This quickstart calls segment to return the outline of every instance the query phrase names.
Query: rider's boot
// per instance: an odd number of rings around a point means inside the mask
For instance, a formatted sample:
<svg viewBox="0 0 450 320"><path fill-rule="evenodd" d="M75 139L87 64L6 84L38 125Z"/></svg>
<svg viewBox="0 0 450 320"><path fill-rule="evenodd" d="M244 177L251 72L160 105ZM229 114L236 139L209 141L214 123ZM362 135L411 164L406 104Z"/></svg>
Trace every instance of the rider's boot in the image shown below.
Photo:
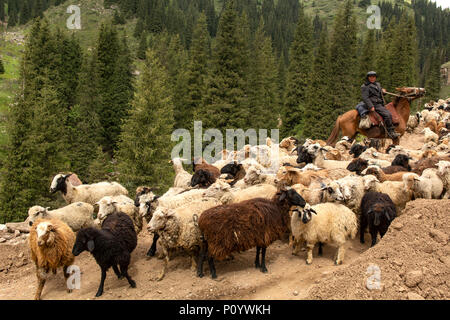
<svg viewBox="0 0 450 320"><path fill-rule="evenodd" d="M399 134L395 132L395 127L393 126L389 127L387 127L387 132L389 137L393 140L397 139L401 136Z"/></svg>

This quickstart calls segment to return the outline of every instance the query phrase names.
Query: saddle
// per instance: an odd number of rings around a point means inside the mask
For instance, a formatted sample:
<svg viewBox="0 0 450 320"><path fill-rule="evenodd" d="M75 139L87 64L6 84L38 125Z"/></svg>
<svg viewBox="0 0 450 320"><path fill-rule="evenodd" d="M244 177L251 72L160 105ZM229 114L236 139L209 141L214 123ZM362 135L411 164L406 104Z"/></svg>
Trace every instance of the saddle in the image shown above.
<svg viewBox="0 0 450 320"><path fill-rule="evenodd" d="M392 120L394 125L398 125L400 122L400 117L395 107L394 106L393 102L392 102L385 106L391 114L392 116ZM383 121L381 115L380 115L375 111L369 113L369 118L372 124L372 126L377 126L381 125L382 121Z"/></svg>

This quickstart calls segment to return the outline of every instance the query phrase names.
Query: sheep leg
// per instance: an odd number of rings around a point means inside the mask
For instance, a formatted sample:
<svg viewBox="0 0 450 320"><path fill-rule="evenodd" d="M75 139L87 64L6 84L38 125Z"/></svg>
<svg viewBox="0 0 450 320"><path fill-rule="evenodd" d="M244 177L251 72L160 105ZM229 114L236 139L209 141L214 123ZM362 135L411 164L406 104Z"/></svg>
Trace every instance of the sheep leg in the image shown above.
<svg viewBox="0 0 450 320"><path fill-rule="evenodd" d="M106 273L107 269L102 267L101 274L101 279L100 284L98 290L96 294L96 297L100 297L103 293L104 286L104 282L106 278Z"/></svg>
<svg viewBox="0 0 450 320"><path fill-rule="evenodd" d="M46 276L46 272L43 269L37 268L36 272L38 280L38 287L35 296L35 300L41 300L41 294L46 281L45 274Z"/></svg>
<svg viewBox="0 0 450 320"><path fill-rule="evenodd" d="M337 251L337 257L335 261L335 265L339 265L342 264L344 257L345 253L345 249L344 244L340 244Z"/></svg>
<svg viewBox="0 0 450 320"><path fill-rule="evenodd" d="M156 251L157 241L159 238L160 237L158 233L155 233L154 235L152 244L148 252L147 251L147 256L150 257L156 256L155 255Z"/></svg>
<svg viewBox="0 0 450 320"><path fill-rule="evenodd" d="M121 262L120 267L121 272L122 276L122 278L125 277L128 281L131 287L132 288L136 288L136 282L133 280L132 279L128 273L128 268L130 260L128 257L127 261L125 261Z"/></svg>
<svg viewBox="0 0 450 320"><path fill-rule="evenodd" d="M371 248L372 247L376 245L377 237L377 230L374 228L369 228L371 229L370 232L372 240L371 244Z"/></svg>
<svg viewBox="0 0 450 320"><path fill-rule="evenodd" d="M364 234L367 227L367 222L368 224L366 217L362 214L361 213L360 228L360 243L363 244L365 243Z"/></svg>
<svg viewBox="0 0 450 320"><path fill-rule="evenodd" d="M123 279L123 274L122 276L121 272L119 272L118 266L114 264L112 267L119 280Z"/></svg>
<svg viewBox="0 0 450 320"><path fill-rule="evenodd" d="M197 276L201 278L204 276L203 271L203 265L205 258L207 254L207 245L206 241L204 241L200 251L197 266Z"/></svg>
<svg viewBox="0 0 450 320"><path fill-rule="evenodd" d="M261 267L259 258L261 249L260 247L257 247L256 250L255 266L255 268L259 268Z"/></svg>
<svg viewBox="0 0 450 320"><path fill-rule="evenodd" d="M268 271L266 267L265 260L266 251L266 247L262 247L261 258L261 272L265 273L269 272Z"/></svg>
<svg viewBox="0 0 450 320"><path fill-rule="evenodd" d="M316 244L307 243L307 256L306 263L309 265L311 265L313 260L313 253L314 245Z"/></svg>
<svg viewBox="0 0 450 320"><path fill-rule="evenodd" d="M211 256L210 258L209 256L208 261L211 277L212 279L216 279L217 278L216 271L215 267L214 260Z"/></svg>
<svg viewBox="0 0 450 320"><path fill-rule="evenodd" d="M318 254L319 256L323 256L323 243L319 242Z"/></svg>

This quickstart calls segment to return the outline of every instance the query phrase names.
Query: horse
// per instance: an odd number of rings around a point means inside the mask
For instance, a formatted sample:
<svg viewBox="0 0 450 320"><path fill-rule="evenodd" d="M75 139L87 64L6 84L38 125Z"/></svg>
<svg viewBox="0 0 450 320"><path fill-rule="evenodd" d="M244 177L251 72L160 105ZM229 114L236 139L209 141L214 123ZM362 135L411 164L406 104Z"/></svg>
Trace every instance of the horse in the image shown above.
<svg viewBox="0 0 450 320"><path fill-rule="evenodd" d="M369 138L384 139L388 138L386 130L380 126L373 126L368 129L363 129L359 128L360 119L361 119L357 110L351 110L338 117L334 128L330 136L327 141L327 145L335 146L340 132L342 129L342 135L348 137L352 140L356 138L357 134L359 133ZM397 93L393 103L395 108L399 116L399 123L396 127L396 132L403 136L406 130L406 125L410 115L410 106L412 101L425 95L426 91L424 88L406 87L396 88ZM393 141L394 146L400 144L400 138L398 138Z"/></svg>

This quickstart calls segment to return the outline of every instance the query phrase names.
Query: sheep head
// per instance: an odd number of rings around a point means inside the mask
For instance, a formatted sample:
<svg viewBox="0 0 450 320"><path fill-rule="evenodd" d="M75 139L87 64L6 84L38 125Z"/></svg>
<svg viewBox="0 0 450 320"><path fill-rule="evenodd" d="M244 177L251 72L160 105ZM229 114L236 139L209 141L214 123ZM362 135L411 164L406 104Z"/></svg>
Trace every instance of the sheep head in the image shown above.
<svg viewBox="0 0 450 320"><path fill-rule="evenodd" d="M437 164L438 168L438 174L442 176L445 176L449 174L450 172L450 161L441 161Z"/></svg>
<svg viewBox="0 0 450 320"><path fill-rule="evenodd" d="M163 229L166 225L168 220L175 215L175 211L171 209L163 208L157 208L152 217L147 227L148 231L151 232L156 232Z"/></svg>
<svg viewBox="0 0 450 320"><path fill-rule="evenodd" d="M376 187L379 182L379 180L373 175L365 175L363 178L364 189L365 191L376 190Z"/></svg>
<svg viewBox="0 0 450 320"><path fill-rule="evenodd" d="M365 170L368 166L369 165L367 160L361 159L357 158L359 159L355 159L348 165L347 170L352 171L350 172L355 172L359 175L361 175L361 172Z"/></svg>
<svg viewBox="0 0 450 320"><path fill-rule="evenodd" d="M51 184L50 191L53 194L57 192L57 191L61 191L64 195L67 193L67 185L66 180L73 174L69 173L71 174L59 174L54 177Z"/></svg>
<svg viewBox="0 0 450 320"><path fill-rule="evenodd" d="M293 211L294 212L298 212L299 216L299 219L305 224L309 223L312 219L313 215L317 215L317 213L307 202L305 206L303 209L299 209L297 206Z"/></svg>
<svg viewBox="0 0 450 320"><path fill-rule="evenodd" d="M282 188L277 192L276 197L277 197L279 202L284 202L286 201L289 205L290 206L296 206L305 207L306 203L306 202L301 195L296 192L298 191L296 191L290 187L285 187L287 188Z"/></svg>
<svg viewBox="0 0 450 320"><path fill-rule="evenodd" d="M144 186L140 186L142 187L138 187L136 191L135 204L136 207L139 207L141 203L141 197L145 195L148 197L145 197L149 199L151 198L152 200L156 197L154 193L152 188ZM144 201L143 199L142 203Z"/></svg>
<svg viewBox="0 0 450 320"><path fill-rule="evenodd" d="M375 226L379 226L380 225L382 220L387 220L385 221L390 222L395 218L396 214L394 210L391 206L384 203L379 203L379 202L372 205L368 212L369 215L373 217L373 222Z"/></svg>
<svg viewBox="0 0 450 320"><path fill-rule="evenodd" d="M34 222L35 221L40 218L46 218L48 214L48 209L50 208L44 208L40 206L32 206L28 211L28 221L30 226L32 226Z"/></svg>
<svg viewBox="0 0 450 320"><path fill-rule="evenodd" d="M322 188L322 191L327 193L333 200L340 202L345 200L344 196L341 191L341 187L338 182L334 181L332 181L332 182Z"/></svg>
<svg viewBox="0 0 450 320"><path fill-rule="evenodd" d="M94 228L85 228L80 230L77 234L75 243L73 248L72 253L74 256L78 256L80 254L85 251L88 251L92 253L95 249L95 240L98 236L99 230Z"/></svg>
<svg viewBox="0 0 450 320"><path fill-rule="evenodd" d="M107 217L106 216L115 212L115 206L118 202L114 200L111 196L107 196L105 197L104 197L99 201L95 204L99 207L98 215L97 216L100 221Z"/></svg>
<svg viewBox="0 0 450 320"><path fill-rule="evenodd" d="M212 173L206 170L201 169L197 171L196 171L192 177L191 180L191 187L194 187L199 186L202 188L206 188L212 185L215 181L214 177L213 177Z"/></svg>
<svg viewBox="0 0 450 320"><path fill-rule="evenodd" d="M49 221L43 221L38 224L36 228L37 238L37 243L39 247L46 246L52 246L55 240L55 235L56 229L54 225Z"/></svg>
<svg viewBox="0 0 450 320"><path fill-rule="evenodd" d="M209 188L205 190L202 196L205 197L209 197L217 199L219 199L226 193L230 191L231 187L229 184L224 181L220 180L217 180L216 182L212 184Z"/></svg>
<svg viewBox="0 0 450 320"><path fill-rule="evenodd" d="M253 166L251 166L247 171L245 176L244 179L244 183L250 185L254 185L260 183L262 183L262 179L261 175L263 174L262 170L259 169Z"/></svg>

